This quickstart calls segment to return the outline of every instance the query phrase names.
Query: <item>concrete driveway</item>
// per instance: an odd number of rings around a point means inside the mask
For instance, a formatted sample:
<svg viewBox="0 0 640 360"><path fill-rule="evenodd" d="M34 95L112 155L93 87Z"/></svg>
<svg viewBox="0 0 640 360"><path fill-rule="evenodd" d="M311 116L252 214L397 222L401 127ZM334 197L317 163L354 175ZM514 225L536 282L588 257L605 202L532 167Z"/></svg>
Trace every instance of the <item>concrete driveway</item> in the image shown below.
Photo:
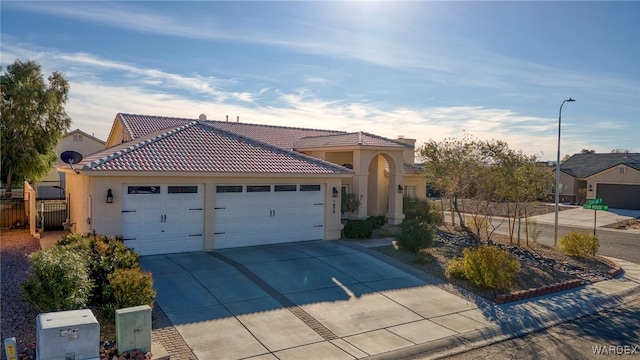
<svg viewBox="0 0 640 360"><path fill-rule="evenodd" d="M327 240L288 244L142 257L141 262L144 269L152 272L157 293L157 301L198 359L354 359L387 352L487 327L492 324L474 304L357 250Z"/></svg>

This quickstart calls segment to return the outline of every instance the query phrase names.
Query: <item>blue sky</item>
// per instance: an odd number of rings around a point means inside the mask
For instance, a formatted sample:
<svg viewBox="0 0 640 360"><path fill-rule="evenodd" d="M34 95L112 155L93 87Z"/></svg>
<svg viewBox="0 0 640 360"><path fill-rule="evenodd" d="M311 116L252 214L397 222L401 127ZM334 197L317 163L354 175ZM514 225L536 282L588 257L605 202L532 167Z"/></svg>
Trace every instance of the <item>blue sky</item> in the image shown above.
<svg viewBox="0 0 640 360"><path fill-rule="evenodd" d="M399 135L417 139L417 144L449 137L461 138L466 132L477 138L505 140L513 148L551 161L556 158L559 104L572 96L577 101L563 105L561 157L587 148L606 153L617 147L640 153L640 2L362 2L196 2L147 1L115 2L1 1L1 61L3 68L17 59L39 61L45 72L62 71L72 85L67 110L76 127L105 140L117 112L196 118L202 113L215 120L240 117L241 122L366 132L394 138Z"/></svg>

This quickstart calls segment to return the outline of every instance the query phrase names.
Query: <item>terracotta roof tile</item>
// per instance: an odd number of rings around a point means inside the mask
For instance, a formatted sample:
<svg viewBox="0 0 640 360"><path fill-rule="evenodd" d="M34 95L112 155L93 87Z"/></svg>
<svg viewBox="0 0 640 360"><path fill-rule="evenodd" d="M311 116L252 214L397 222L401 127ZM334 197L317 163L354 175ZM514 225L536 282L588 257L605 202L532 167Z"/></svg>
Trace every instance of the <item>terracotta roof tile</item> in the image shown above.
<svg viewBox="0 0 640 360"><path fill-rule="evenodd" d="M88 156L78 164L78 169L88 171L150 171L173 172L210 172L255 173L310 174L347 174L353 172L340 166L295 152L286 150L217 128L206 122L194 121L185 121L178 126L157 131L127 143L121 144Z"/></svg>
<svg viewBox="0 0 640 360"><path fill-rule="evenodd" d="M293 147L297 149L321 147L334 146L360 146L383 147L393 147L404 148L411 147L411 145L398 141L363 132L357 132L355 133L347 133L321 136L307 137L300 139Z"/></svg>

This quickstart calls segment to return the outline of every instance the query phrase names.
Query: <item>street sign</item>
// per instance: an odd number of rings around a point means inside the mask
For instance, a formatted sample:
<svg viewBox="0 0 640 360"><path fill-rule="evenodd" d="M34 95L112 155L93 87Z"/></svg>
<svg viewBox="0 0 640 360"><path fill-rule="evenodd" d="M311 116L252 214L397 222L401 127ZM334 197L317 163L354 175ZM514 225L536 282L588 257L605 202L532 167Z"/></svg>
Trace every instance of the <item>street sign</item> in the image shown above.
<svg viewBox="0 0 640 360"><path fill-rule="evenodd" d="M583 207L583 209L599 210L608 211L608 205L598 204L584 204Z"/></svg>
<svg viewBox="0 0 640 360"><path fill-rule="evenodd" d="M598 205L602 204L602 198L596 198L594 199L588 199L586 204L589 205Z"/></svg>

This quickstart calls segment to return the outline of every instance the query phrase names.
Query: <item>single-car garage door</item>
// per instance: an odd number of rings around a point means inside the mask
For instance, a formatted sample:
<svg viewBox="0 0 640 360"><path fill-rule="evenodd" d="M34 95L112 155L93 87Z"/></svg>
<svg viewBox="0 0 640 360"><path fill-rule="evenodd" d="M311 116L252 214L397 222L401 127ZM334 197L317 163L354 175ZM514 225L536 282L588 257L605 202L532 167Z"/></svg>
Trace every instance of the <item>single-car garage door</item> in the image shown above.
<svg viewBox="0 0 640 360"><path fill-rule="evenodd" d="M124 244L143 255L197 251L203 250L203 185L156 185L123 185L122 216L122 228Z"/></svg>
<svg viewBox="0 0 640 360"><path fill-rule="evenodd" d="M604 204L611 208L640 210L640 185L612 184L597 184L597 197L602 198Z"/></svg>
<svg viewBox="0 0 640 360"><path fill-rule="evenodd" d="M302 185L270 185L216 185L214 247L218 249L225 248L324 239L324 195L323 186L318 184Z"/></svg>

